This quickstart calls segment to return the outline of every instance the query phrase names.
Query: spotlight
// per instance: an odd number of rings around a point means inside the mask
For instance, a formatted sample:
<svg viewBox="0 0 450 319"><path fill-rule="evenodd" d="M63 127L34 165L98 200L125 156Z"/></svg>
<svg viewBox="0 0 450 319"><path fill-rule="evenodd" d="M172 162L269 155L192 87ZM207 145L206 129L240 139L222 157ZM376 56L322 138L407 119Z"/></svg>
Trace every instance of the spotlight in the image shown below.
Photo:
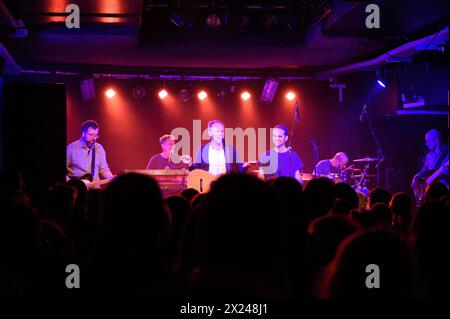
<svg viewBox="0 0 450 319"><path fill-rule="evenodd" d="M289 99L287 100L292 101L295 97L296 96L295 93L294 93L290 91L285 95L286 99Z"/></svg>
<svg viewBox="0 0 450 319"><path fill-rule="evenodd" d="M390 65L383 65L385 66L381 66L377 71L376 69L376 76L377 84L383 88L385 88L390 85L393 75L393 70L388 66Z"/></svg>
<svg viewBox="0 0 450 319"><path fill-rule="evenodd" d="M178 92L178 97L180 101L185 102L189 101L191 97L191 95L189 91L184 89L183 89Z"/></svg>
<svg viewBox="0 0 450 319"><path fill-rule="evenodd" d="M197 95L197 97L201 100L205 100L207 97L207 93L204 91L200 91Z"/></svg>
<svg viewBox="0 0 450 319"><path fill-rule="evenodd" d="M270 13L266 13L264 17L264 26L268 29L275 29L278 23L278 21L275 15L274 15Z"/></svg>
<svg viewBox="0 0 450 319"><path fill-rule="evenodd" d="M158 95L160 99L164 99L168 96L168 92L164 89L163 89L159 91Z"/></svg>
<svg viewBox="0 0 450 319"><path fill-rule="evenodd" d="M170 17L170 21L177 27L180 29L182 28L187 29L191 29L193 25L193 23L192 18L178 13L176 12L172 12L169 17Z"/></svg>
<svg viewBox="0 0 450 319"><path fill-rule="evenodd" d="M216 14L210 14L207 18L207 23L209 27L215 28L219 27L222 23L220 16Z"/></svg>
<svg viewBox="0 0 450 319"><path fill-rule="evenodd" d="M95 95L94 79L88 79L86 80L82 80L81 83L81 89L83 100L90 100L94 99Z"/></svg>
<svg viewBox="0 0 450 319"><path fill-rule="evenodd" d="M261 101L264 102L272 102L278 86L279 82L278 80L272 79L267 79L263 88L261 95Z"/></svg>
<svg viewBox="0 0 450 319"><path fill-rule="evenodd" d="M173 24L179 28L182 28L184 24L184 19L178 14L174 12L173 11L170 15L170 20Z"/></svg>
<svg viewBox="0 0 450 319"><path fill-rule="evenodd" d="M384 88L387 86L380 80L377 80L378 85L379 85Z"/></svg>
<svg viewBox="0 0 450 319"><path fill-rule="evenodd" d="M136 86L138 87L133 88L133 90L132 94L134 98L139 100L145 97L146 93L145 89L141 86Z"/></svg>
<svg viewBox="0 0 450 319"><path fill-rule="evenodd" d="M105 94L109 99L113 98L116 94L115 90L110 88L111 89L108 89L105 93Z"/></svg>
<svg viewBox="0 0 450 319"><path fill-rule="evenodd" d="M241 94L241 98L245 101L249 100L251 98L251 94L247 91L245 91Z"/></svg>

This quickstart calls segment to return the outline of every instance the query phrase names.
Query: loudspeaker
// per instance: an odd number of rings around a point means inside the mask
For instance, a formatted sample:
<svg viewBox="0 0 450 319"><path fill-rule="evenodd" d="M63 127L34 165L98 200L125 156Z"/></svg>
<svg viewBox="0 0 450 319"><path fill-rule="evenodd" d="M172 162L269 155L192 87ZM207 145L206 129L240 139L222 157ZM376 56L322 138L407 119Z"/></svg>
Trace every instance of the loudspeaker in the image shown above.
<svg viewBox="0 0 450 319"><path fill-rule="evenodd" d="M88 79L86 80L82 80L80 84L83 100L85 100L85 101L94 99L95 95L94 79Z"/></svg>
<svg viewBox="0 0 450 319"><path fill-rule="evenodd" d="M23 180L24 190L29 196L38 208L42 205L48 188L56 182L64 182L66 173L65 161L66 137L66 87L62 84L20 83L4 83L4 97L2 125L3 129L3 169L10 171L20 171Z"/></svg>

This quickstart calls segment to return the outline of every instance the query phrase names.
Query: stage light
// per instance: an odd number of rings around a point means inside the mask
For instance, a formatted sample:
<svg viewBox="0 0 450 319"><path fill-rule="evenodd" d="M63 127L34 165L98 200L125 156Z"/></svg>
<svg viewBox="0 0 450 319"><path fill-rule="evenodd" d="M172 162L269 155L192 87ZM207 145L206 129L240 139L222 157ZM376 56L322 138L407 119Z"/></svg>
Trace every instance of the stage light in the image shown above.
<svg viewBox="0 0 450 319"><path fill-rule="evenodd" d="M169 17L171 22L177 27L181 29L182 28L188 30L192 28L193 24L192 18L189 16L176 12L172 12Z"/></svg>
<svg viewBox="0 0 450 319"><path fill-rule="evenodd" d="M143 99L146 95L146 91L142 86L138 86L133 88L132 94L135 99L139 100Z"/></svg>
<svg viewBox="0 0 450 319"><path fill-rule="evenodd" d="M91 100L95 98L95 93L94 80L92 79L88 79L86 80L82 80L81 83L81 89L83 100L88 101L86 100Z"/></svg>
<svg viewBox="0 0 450 319"><path fill-rule="evenodd" d="M276 16L270 13L267 13L264 17L264 25L267 29L272 30L276 28L278 24L278 20L277 20Z"/></svg>
<svg viewBox="0 0 450 319"><path fill-rule="evenodd" d="M207 93L204 91L200 91L197 95L197 97L201 100L205 100L207 97Z"/></svg>
<svg viewBox="0 0 450 319"><path fill-rule="evenodd" d="M207 18L207 23L209 27L215 28L219 27L222 23L221 18L216 14L210 14Z"/></svg>
<svg viewBox="0 0 450 319"><path fill-rule="evenodd" d="M377 80L378 85L379 85L384 88L387 86L380 80Z"/></svg>
<svg viewBox="0 0 450 319"><path fill-rule="evenodd" d="M105 94L109 99L113 98L116 94L115 90L110 88L105 92Z"/></svg>
<svg viewBox="0 0 450 319"><path fill-rule="evenodd" d="M272 102L279 83L279 81L274 79L267 79L263 88L261 95L261 101L264 102Z"/></svg>
<svg viewBox="0 0 450 319"><path fill-rule="evenodd" d="M159 91L158 95L160 99L164 99L168 96L168 92L164 89L163 89Z"/></svg>
<svg viewBox="0 0 450 319"><path fill-rule="evenodd" d="M183 89L178 92L178 99L182 102L188 102L191 98L191 93L187 90L185 89Z"/></svg>
<svg viewBox="0 0 450 319"><path fill-rule="evenodd" d="M383 65L377 70L376 71L376 77L377 83L380 87L385 88L389 86L392 80L394 74L393 71L389 65Z"/></svg>
<svg viewBox="0 0 450 319"><path fill-rule="evenodd" d="M296 96L295 93L294 93L290 91L285 95L286 99L288 99L289 101L293 101L291 100L295 99Z"/></svg>
<svg viewBox="0 0 450 319"><path fill-rule="evenodd" d="M251 94L247 91L245 91L241 94L241 98L245 101L249 100L251 98Z"/></svg>

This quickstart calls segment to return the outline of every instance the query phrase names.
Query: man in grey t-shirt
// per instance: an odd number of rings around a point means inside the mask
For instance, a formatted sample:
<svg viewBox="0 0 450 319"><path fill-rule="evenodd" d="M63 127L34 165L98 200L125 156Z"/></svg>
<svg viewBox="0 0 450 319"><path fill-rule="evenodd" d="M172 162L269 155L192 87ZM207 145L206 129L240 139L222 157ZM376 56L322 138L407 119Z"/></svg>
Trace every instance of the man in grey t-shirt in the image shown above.
<svg viewBox="0 0 450 319"><path fill-rule="evenodd" d="M73 178L81 178L90 174L92 178L92 181L97 181L101 178L105 179L109 179L114 177L110 169L106 159L106 152L102 145L96 142L99 135L99 127L98 123L92 120L87 120L81 126L81 138L68 145L66 149L66 167L67 171L66 180ZM83 181L88 184L88 180L84 179ZM92 160L94 160L94 164L92 164Z"/></svg>

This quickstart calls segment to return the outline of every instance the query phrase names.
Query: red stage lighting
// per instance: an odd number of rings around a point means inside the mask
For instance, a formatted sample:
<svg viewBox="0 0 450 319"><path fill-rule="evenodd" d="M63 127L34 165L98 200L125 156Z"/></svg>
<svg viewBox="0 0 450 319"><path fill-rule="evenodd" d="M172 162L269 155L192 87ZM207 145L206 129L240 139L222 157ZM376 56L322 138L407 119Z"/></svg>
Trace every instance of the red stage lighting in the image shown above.
<svg viewBox="0 0 450 319"><path fill-rule="evenodd" d="M200 100L205 100L207 97L207 93L204 91L200 91L197 95Z"/></svg>
<svg viewBox="0 0 450 319"><path fill-rule="evenodd" d="M160 99L164 99L168 96L168 92L164 89L163 89L159 91L158 95Z"/></svg>
<svg viewBox="0 0 450 319"><path fill-rule="evenodd" d="M105 93L105 94L109 99L113 98L116 94L115 90L111 88L109 88Z"/></svg>
<svg viewBox="0 0 450 319"><path fill-rule="evenodd" d="M289 91L286 95L285 97L290 101L293 101L291 100L295 99L296 96L295 93L294 93L291 91Z"/></svg>
<svg viewBox="0 0 450 319"><path fill-rule="evenodd" d="M251 98L251 94L247 91L245 91L241 94L241 98L245 101L249 100Z"/></svg>

